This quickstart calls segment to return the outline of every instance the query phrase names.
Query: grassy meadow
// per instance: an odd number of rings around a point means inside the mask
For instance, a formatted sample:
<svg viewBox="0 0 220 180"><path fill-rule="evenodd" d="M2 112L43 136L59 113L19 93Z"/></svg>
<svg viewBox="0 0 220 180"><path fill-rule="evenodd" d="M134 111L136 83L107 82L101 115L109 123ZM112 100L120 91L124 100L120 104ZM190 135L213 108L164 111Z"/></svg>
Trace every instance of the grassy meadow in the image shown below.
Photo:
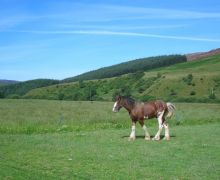
<svg viewBox="0 0 220 180"><path fill-rule="evenodd" d="M118 113L111 113L113 103L109 102L83 102L61 101L35 100L9 100L5 99L0 101L0 179L123 179L218 179L220 176L220 145L219 141L220 133L220 104L196 104L179 103L175 104L177 108L175 116L169 120L171 135L171 141L145 141L142 129L137 124L137 139L133 142L129 142L128 138L130 131L130 120L127 112L123 109ZM145 121L145 123L153 137L157 130L157 124L156 120Z"/></svg>

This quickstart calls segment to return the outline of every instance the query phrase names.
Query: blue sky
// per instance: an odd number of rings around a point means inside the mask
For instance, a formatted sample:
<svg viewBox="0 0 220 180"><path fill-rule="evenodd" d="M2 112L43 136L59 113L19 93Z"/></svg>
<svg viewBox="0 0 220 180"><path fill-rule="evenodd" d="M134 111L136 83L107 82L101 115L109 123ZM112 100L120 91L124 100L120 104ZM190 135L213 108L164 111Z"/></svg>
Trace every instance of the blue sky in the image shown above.
<svg viewBox="0 0 220 180"><path fill-rule="evenodd" d="M204 1L198 0L186 0L182 1L164 0L123 0L119 1L113 0L79 0L18 0L0 0L0 79L27 80L41 78L63 79L77 75L84 72L138 58L168 54L180 54L210 50L220 47L220 0L215 0Z"/></svg>

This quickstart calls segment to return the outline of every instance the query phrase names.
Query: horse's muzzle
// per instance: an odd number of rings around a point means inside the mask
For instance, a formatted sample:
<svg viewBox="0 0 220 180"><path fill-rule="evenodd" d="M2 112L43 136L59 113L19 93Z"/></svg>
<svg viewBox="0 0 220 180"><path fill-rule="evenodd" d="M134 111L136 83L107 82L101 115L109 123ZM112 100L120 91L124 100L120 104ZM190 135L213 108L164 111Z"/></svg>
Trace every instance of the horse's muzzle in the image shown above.
<svg viewBox="0 0 220 180"><path fill-rule="evenodd" d="M116 113L117 112L119 112L119 110L115 108L113 108L112 111Z"/></svg>

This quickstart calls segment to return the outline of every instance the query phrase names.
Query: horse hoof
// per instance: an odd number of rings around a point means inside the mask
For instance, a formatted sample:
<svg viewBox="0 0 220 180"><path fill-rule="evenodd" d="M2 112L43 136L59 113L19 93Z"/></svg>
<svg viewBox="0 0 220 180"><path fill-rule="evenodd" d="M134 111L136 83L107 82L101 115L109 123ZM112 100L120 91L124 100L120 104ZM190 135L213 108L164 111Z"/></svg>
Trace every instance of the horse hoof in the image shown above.
<svg viewBox="0 0 220 180"><path fill-rule="evenodd" d="M163 140L170 140L170 137L164 137Z"/></svg>
<svg viewBox="0 0 220 180"><path fill-rule="evenodd" d="M145 140L151 140L151 138L149 137L145 137Z"/></svg>
<svg viewBox="0 0 220 180"><path fill-rule="evenodd" d="M129 136L128 141L134 141L136 139L134 137L130 137Z"/></svg>
<svg viewBox="0 0 220 180"><path fill-rule="evenodd" d="M155 137L151 139L154 141L159 141L161 139L159 138Z"/></svg>

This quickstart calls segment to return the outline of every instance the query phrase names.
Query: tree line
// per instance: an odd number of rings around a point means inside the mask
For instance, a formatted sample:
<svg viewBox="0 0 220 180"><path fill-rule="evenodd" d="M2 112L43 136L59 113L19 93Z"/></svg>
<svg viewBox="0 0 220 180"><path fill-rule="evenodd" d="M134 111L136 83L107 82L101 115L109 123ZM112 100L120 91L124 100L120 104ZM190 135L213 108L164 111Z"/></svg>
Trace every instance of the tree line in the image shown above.
<svg viewBox="0 0 220 180"><path fill-rule="evenodd" d="M58 80L44 79L35 79L37 80L33 80L22 82L17 83L8 85L0 86L0 98L1 98L17 96L18 99L19 97L24 95L31 90L37 88L44 87L56 84L60 83L59 82ZM17 97L13 97L15 98Z"/></svg>

